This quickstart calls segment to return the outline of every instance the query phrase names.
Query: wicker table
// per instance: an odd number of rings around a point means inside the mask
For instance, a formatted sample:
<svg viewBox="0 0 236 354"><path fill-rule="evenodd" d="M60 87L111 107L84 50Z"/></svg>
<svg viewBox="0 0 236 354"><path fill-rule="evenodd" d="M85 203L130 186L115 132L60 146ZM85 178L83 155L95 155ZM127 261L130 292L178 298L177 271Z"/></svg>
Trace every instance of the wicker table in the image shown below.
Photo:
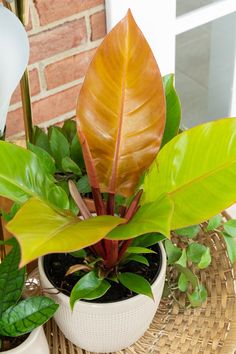
<svg viewBox="0 0 236 354"><path fill-rule="evenodd" d="M231 265L227 256L225 244L222 238L215 233L210 235L202 233L198 236L199 241L211 248L212 259L212 263L210 267L200 273L202 282L205 284L209 294L207 302L200 308L194 309L185 306L186 298L185 294L178 294L178 302L174 301L173 298L163 298L153 321L149 329L139 341L129 348L116 353L117 354L180 354L185 353L197 354L201 353L208 354L214 353L229 354L233 354L236 349L236 293L234 285L235 279L235 269ZM94 354L76 347L67 340L60 331L54 321L52 320L47 323L45 330L51 349L51 354ZM167 276L172 280L176 276L174 271L170 269Z"/></svg>

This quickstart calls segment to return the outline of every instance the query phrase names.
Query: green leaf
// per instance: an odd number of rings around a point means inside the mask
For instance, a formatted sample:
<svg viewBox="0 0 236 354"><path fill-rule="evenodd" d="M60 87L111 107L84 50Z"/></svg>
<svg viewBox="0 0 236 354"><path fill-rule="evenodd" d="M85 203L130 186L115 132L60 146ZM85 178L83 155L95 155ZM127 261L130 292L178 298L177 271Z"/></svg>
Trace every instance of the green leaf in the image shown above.
<svg viewBox="0 0 236 354"><path fill-rule="evenodd" d="M182 249L182 253L180 257L175 263L181 265L182 267L186 267L187 263L187 259L186 250L185 248L183 251Z"/></svg>
<svg viewBox="0 0 236 354"><path fill-rule="evenodd" d="M193 238L197 236L201 229L199 225L194 225L192 226L191 226L184 228L176 230L175 231L178 235L183 236L190 237L188 238Z"/></svg>
<svg viewBox="0 0 236 354"><path fill-rule="evenodd" d="M180 264L175 263L174 265L175 267L178 271L179 272L184 274L186 278L192 285L194 289L198 286L199 282L197 276L189 269L180 265Z"/></svg>
<svg viewBox="0 0 236 354"><path fill-rule="evenodd" d="M176 91L174 87L174 75L170 74L163 77L163 82L165 91L166 103L166 122L162 143L162 147L169 141L178 133L181 117L181 106L179 98Z"/></svg>
<svg viewBox="0 0 236 354"><path fill-rule="evenodd" d="M37 155L40 161L42 167L48 175L49 174L54 175L56 169L55 168L55 163L53 159L49 153L45 150L38 146L32 144L28 142L27 145L28 149Z"/></svg>
<svg viewBox="0 0 236 354"><path fill-rule="evenodd" d="M34 128L34 145L35 145L41 148L50 154L51 154L51 150L50 148L48 135L46 134L44 130L36 126Z"/></svg>
<svg viewBox="0 0 236 354"><path fill-rule="evenodd" d="M60 187L55 185L55 186L52 187L48 193L48 199L49 203L56 206L61 208L62 209L69 209L69 200L67 195L65 191Z"/></svg>
<svg viewBox="0 0 236 354"><path fill-rule="evenodd" d="M208 222L207 229L206 227L207 231L212 231L218 228L222 223L222 216L220 215L216 215L211 218L210 219Z"/></svg>
<svg viewBox="0 0 236 354"><path fill-rule="evenodd" d="M18 244L15 239L11 239L11 244L13 245L12 249L8 255L4 259L0 265L0 319L3 312L13 305L18 301L21 296L25 281L26 271L25 267L19 269L20 255L20 249Z"/></svg>
<svg viewBox="0 0 236 354"><path fill-rule="evenodd" d="M76 163L77 163L80 168L85 168L84 158L83 157L82 148L79 141L77 134L76 134L73 139L71 144L70 151L72 160Z"/></svg>
<svg viewBox="0 0 236 354"><path fill-rule="evenodd" d="M56 252L61 253L70 252L82 249L95 243L104 238L107 233L117 225L127 220L112 216L103 216L93 217L84 221L71 215L64 215L54 210L38 199L33 198L26 202L11 222L7 224L7 229L16 236L21 246L22 256L21 261L21 265L26 264L34 259L49 253Z"/></svg>
<svg viewBox="0 0 236 354"><path fill-rule="evenodd" d="M139 275L127 272L126 273L122 273L118 275L118 279L122 285L129 289L130 290L138 294L142 294L147 296L153 299L153 295L150 283L143 277Z"/></svg>
<svg viewBox="0 0 236 354"><path fill-rule="evenodd" d="M69 157L66 157L62 159L62 168L64 172L71 172L79 176L83 175L82 174L82 173L78 165Z"/></svg>
<svg viewBox="0 0 236 354"><path fill-rule="evenodd" d="M192 261L193 263L197 263L201 262L202 257L207 251L207 247L201 244L195 243L193 243L189 245L187 249L187 256L188 260Z"/></svg>
<svg viewBox="0 0 236 354"><path fill-rule="evenodd" d="M182 292L186 292L188 288L188 281L186 277L183 273L181 273L178 280L178 289Z"/></svg>
<svg viewBox="0 0 236 354"><path fill-rule="evenodd" d="M37 197L44 201L48 201L48 193L55 185L51 178L51 175L47 174L41 167L40 161L34 153L30 151L10 143L4 141L0 141L0 195L19 203L23 203L32 197Z"/></svg>
<svg viewBox="0 0 236 354"><path fill-rule="evenodd" d="M161 241L162 241L167 238L159 233L147 233L149 234L142 235L133 239L132 244L132 246L149 247L156 244Z"/></svg>
<svg viewBox="0 0 236 354"><path fill-rule="evenodd" d="M9 213L6 213L3 209L1 212L2 216L6 222L8 222L13 219L13 218L16 214L20 208L22 206L18 203L13 203L13 204Z"/></svg>
<svg viewBox="0 0 236 354"><path fill-rule="evenodd" d="M228 220L228 221L224 223L223 227L225 231L228 235L232 237L236 237L236 220L231 219L233 220Z"/></svg>
<svg viewBox="0 0 236 354"><path fill-rule="evenodd" d="M79 192L82 194L89 193L91 192L91 188L89 182L88 177L87 175L83 175L85 176L81 177L77 183L77 187Z"/></svg>
<svg viewBox="0 0 236 354"><path fill-rule="evenodd" d="M200 262L198 263L198 267L199 269L203 269L207 268L210 264L211 262L211 258L210 249L208 246L205 252L202 256Z"/></svg>
<svg viewBox="0 0 236 354"><path fill-rule="evenodd" d="M74 137L77 133L76 121L69 119L64 122L62 129L63 132L66 136L69 142L70 143L71 143Z"/></svg>
<svg viewBox="0 0 236 354"><path fill-rule="evenodd" d="M236 174L236 118L229 118L215 121L203 124L190 129L178 135L165 145L158 155L155 161L145 177L144 182L144 192L142 204L151 202L155 200L164 193L167 193L174 203L174 210L171 225L172 230L186 227L192 225L198 224L212 217L231 205L236 199L236 190L235 186Z"/></svg>
<svg viewBox="0 0 236 354"><path fill-rule="evenodd" d="M182 250L176 246L169 240L165 240L165 248L168 260L168 264L172 264L178 261L182 254Z"/></svg>
<svg viewBox="0 0 236 354"><path fill-rule="evenodd" d="M81 299L88 297L90 293L95 291L101 285L102 281L102 279L98 278L93 270L82 277L80 279L75 285L72 290L70 297L70 305L72 310L73 310L75 302Z"/></svg>
<svg viewBox="0 0 236 354"><path fill-rule="evenodd" d="M134 247L130 246L130 248L129 246L126 252L128 253L141 254L156 253L156 252L148 248L142 247Z"/></svg>
<svg viewBox="0 0 236 354"><path fill-rule="evenodd" d="M50 141L49 141L52 154L56 162L58 168L62 169L62 162L63 158L71 156L70 155L70 147L68 142L66 138L63 133L59 131L56 127L52 127L50 133Z"/></svg>
<svg viewBox="0 0 236 354"><path fill-rule="evenodd" d="M207 297L207 292L204 286L200 284L201 285L197 286L191 294L188 293L187 295L189 300L192 307L198 307L200 306L206 301Z"/></svg>
<svg viewBox="0 0 236 354"><path fill-rule="evenodd" d="M110 289L111 285L106 280L102 280L100 286L93 291L92 291L82 299L87 300L93 300L101 297L106 294L106 292Z"/></svg>
<svg viewBox="0 0 236 354"><path fill-rule="evenodd" d="M114 240L124 240L136 237L140 235L152 232L158 232L168 237L170 236L170 228L169 228L173 211L173 203L167 196L163 195L157 201L143 205L139 209L133 217L128 223L118 227L113 230L108 234L106 238Z"/></svg>
<svg viewBox="0 0 236 354"><path fill-rule="evenodd" d="M223 236L226 244L227 250L228 255L230 260L232 264L236 261L236 238L229 236L225 233L223 233Z"/></svg>
<svg viewBox="0 0 236 354"><path fill-rule="evenodd" d="M59 305L55 304L53 300L44 296L35 296L26 299L11 307L4 312L0 320L0 334L7 336L19 336L23 334L31 332L34 329L48 321L52 317L56 311Z"/></svg>
<svg viewBox="0 0 236 354"><path fill-rule="evenodd" d="M149 263L147 259L143 256L137 254L133 254L131 255L127 255L129 256L125 257L124 261L121 263L125 264L131 261L133 261L143 264L147 266L149 266Z"/></svg>
<svg viewBox="0 0 236 354"><path fill-rule="evenodd" d="M72 252L70 252L70 256L71 255L76 258L85 258L87 254L85 250L83 249L80 250Z"/></svg>

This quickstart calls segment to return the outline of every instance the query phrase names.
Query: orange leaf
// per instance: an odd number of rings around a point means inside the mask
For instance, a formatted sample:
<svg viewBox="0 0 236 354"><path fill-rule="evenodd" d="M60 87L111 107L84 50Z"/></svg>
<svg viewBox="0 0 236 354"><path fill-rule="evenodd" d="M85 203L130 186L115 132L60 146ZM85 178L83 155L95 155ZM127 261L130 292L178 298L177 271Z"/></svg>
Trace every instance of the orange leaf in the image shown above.
<svg viewBox="0 0 236 354"><path fill-rule="evenodd" d="M106 37L98 49L86 75L80 94L77 107L78 131L87 161L86 165L92 187L97 188L99 183L102 192L117 193L126 196L132 195L142 174L150 165L154 159L160 147L165 123L165 101L161 76L154 57L148 44L129 11L127 15Z"/></svg>

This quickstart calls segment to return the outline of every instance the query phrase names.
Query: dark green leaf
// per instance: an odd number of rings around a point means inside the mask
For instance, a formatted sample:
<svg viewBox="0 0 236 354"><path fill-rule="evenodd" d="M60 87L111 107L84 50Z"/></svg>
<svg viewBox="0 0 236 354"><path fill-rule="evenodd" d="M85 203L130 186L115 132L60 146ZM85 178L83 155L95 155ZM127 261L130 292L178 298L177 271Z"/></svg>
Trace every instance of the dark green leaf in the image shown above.
<svg viewBox="0 0 236 354"><path fill-rule="evenodd" d="M25 267L19 269L20 255L20 249L18 244L15 238L12 238L10 242L14 246L10 252L4 259L0 265L0 319L2 314L2 313L17 302L21 296L25 280L26 271Z"/></svg>
<svg viewBox="0 0 236 354"><path fill-rule="evenodd" d="M48 135L46 134L44 130L36 126L34 128L34 145L35 145L41 148L46 151L50 154L51 154L51 152L50 148Z"/></svg>
<svg viewBox="0 0 236 354"><path fill-rule="evenodd" d="M178 280L178 287L180 291L185 292L187 291L188 287L188 281L186 277L183 273L181 273Z"/></svg>
<svg viewBox="0 0 236 354"><path fill-rule="evenodd" d="M232 220L234 219L230 220L227 220L229 221L225 222L223 226L225 231L228 235L232 237L236 237L236 220Z"/></svg>
<svg viewBox="0 0 236 354"><path fill-rule="evenodd" d="M99 287L92 291L82 299L86 300L93 300L101 297L110 289L111 285L106 280L102 280L101 285L100 283Z"/></svg>
<svg viewBox="0 0 236 354"><path fill-rule="evenodd" d="M87 254L85 250L83 249L76 251L70 253L70 255L71 255L76 258L85 258Z"/></svg>
<svg viewBox="0 0 236 354"><path fill-rule="evenodd" d="M86 176L85 174L82 178L81 177L77 183L77 185L78 191L82 194L89 193L91 192L91 188L89 182L87 174Z"/></svg>
<svg viewBox="0 0 236 354"><path fill-rule="evenodd" d="M63 125L62 130L66 136L69 142L70 143L71 143L74 137L77 133L77 131L76 122L74 120L68 119L70 120L66 120Z"/></svg>
<svg viewBox="0 0 236 354"><path fill-rule="evenodd" d="M77 205L71 196L69 198L69 205L70 205L69 207L71 212L76 216L78 215L79 211L79 209Z"/></svg>
<svg viewBox="0 0 236 354"><path fill-rule="evenodd" d="M19 203L14 203L11 208L10 212L8 213L6 213L3 209L1 212L3 217L6 222L8 222L13 219L13 218L19 210L21 206Z"/></svg>
<svg viewBox="0 0 236 354"><path fill-rule="evenodd" d="M37 155L39 159L43 169L44 169L46 173L53 175L54 175L55 171L55 163L53 159L49 153L45 150L38 146L32 144L28 142L27 145L28 149Z"/></svg>
<svg viewBox="0 0 236 354"><path fill-rule="evenodd" d="M162 241L167 238L166 237L158 233L149 233L135 238L132 242L132 246L150 247L151 246L158 243L158 242Z"/></svg>
<svg viewBox="0 0 236 354"><path fill-rule="evenodd" d="M206 301L207 297L207 292L204 286L200 284L201 285L197 286L191 294L188 293L188 298L192 307L198 307L200 306Z"/></svg>
<svg viewBox="0 0 236 354"><path fill-rule="evenodd" d="M129 247L128 246L127 253L142 254L152 253L156 253L156 252L148 248L142 247L131 247L133 246Z"/></svg>
<svg viewBox="0 0 236 354"><path fill-rule="evenodd" d="M222 217L221 215L217 215L215 216L210 219L209 220L207 227L207 231L212 231L216 229L221 225L222 221Z"/></svg>
<svg viewBox="0 0 236 354"><path fill-rule="evenodd" d="M195 225L191 226L184 228L176 230L175 231L178 235L187 237L192 238L196 237L199 232L201 229L199 225Z"/></svg>
<svg viewBox="0 0 236 354"><path fill-rule="evenodd" d="M80 176L82 175L81 171L79 167L71 158L67 156L62 159L62 161L61 165L64 172L71 172L79 176Z"/></svg>
<svg viewBox="0 0 236 354"><path fill-rule="evenodd" d="M126 273L122 273L118 276L118 280L119 280L121 284L130 290L136 293L145 295L153 299L153 295L150 283L143 277L139 275L127 272Z"/></svg>
<svg viewBox="0 0 236 354"><path fill-rule="evenodd" d="M71 144L70 151L72 160L79 165L80 168L85 168L85 165L83 157L82 148L79 141L77 134L76 134L73 139Z"/></svg>
<svg viewBox="0 0 236 354"><path fill-rule="evenodd" d="M173 244L170 240L166 240L165 243L165 247L168 260L168 264L172 264L176 262L180 258L182 254L182 250Z"/></svg>
<svg viewBox="0 0 236 354"><path fill-rule="evenodd" d="M177 135L179 128L181 117L181 105L178 96L174 87L174 74L170 74L163 77L163 82L165 91L166 101L166 122L162 143L162 147L176 135Z"/></svg>
<svg viewBox="0 0 236 354"><path fill-rule="evenodd" d="M0 322L0 334L8 336L19 336L23 334L31 332L34 329L48 321L48 319L52 317L56 311L59 305L55 304L53 300L44 296L35 296L26 299L22 301L17 304L12 306L5 311L2 315Z"/></svg>
<svg viewBox="0 0 236 354"><path fill-rule="evenodd" d="M125 264L131 261L133 261L143 264L147 266L149 266L149 263L147 259L143 256L136 254L132 254L125 258L123 262L121 263Z"/></svg>
<svg viewBox="0 0 236 354"><path fill-rule="evenodd" d="M72 290L70 297L70 304L72 311L76 301L83 299L96 289L101 285L102 279L98 278L93 270L82 277L75 285Z"/></svg>
<svg viewBox="0 0 236 354"><path fill-rule="evenodd" d="M227 252L230 260L232 264L236 261L236 238L229 236L225 233L223 233L223 236L226 243L227 248Z"/></svg>
<svg viewBox="0 0 236 354"><path fill-rule="evenodd" d="M66 138L63 133L59 131L56 127L52 127L50 133L50 141L49 141L52 154L56 162L58 168L62 169L62 159L70 156L70 149L69 144Z"/></svg>

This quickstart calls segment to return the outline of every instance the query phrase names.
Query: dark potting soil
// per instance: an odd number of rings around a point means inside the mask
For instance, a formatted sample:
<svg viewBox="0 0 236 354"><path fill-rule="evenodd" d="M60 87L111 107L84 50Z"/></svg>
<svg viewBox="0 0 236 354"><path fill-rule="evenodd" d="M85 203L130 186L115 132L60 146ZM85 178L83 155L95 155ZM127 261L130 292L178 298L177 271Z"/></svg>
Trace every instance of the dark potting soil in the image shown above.
<svg viewBox="0 0 236 354"><path fill-rule="evenodd" d="M9 337L5 336L1 337L0 336L1 344L0 352L7 351L15 348L22 344L28 337L30 334L30 333L17 337Z"/></svg>
<svg viewBox="0 0 236 354"><path fill-rule="evenodd" d="M71 266L82 262L83 260L66 253L67 254L51 254L44 257L44 266L45 272L50 282L61 292L69 296L74 286L79 280L78 276L73 274L65 277L66 272ZM148 266L132 261L122 266L122 272L130 272L142 276L152 284L160 273L162 262L162 256L159 244L149 247L157 253L144 254L150 264ZM103 297L89 302L100 303L106 303L124 300L137 295L122 285L111 281L111 287ZM46 290L50 292L50 288Z"/></svg>

